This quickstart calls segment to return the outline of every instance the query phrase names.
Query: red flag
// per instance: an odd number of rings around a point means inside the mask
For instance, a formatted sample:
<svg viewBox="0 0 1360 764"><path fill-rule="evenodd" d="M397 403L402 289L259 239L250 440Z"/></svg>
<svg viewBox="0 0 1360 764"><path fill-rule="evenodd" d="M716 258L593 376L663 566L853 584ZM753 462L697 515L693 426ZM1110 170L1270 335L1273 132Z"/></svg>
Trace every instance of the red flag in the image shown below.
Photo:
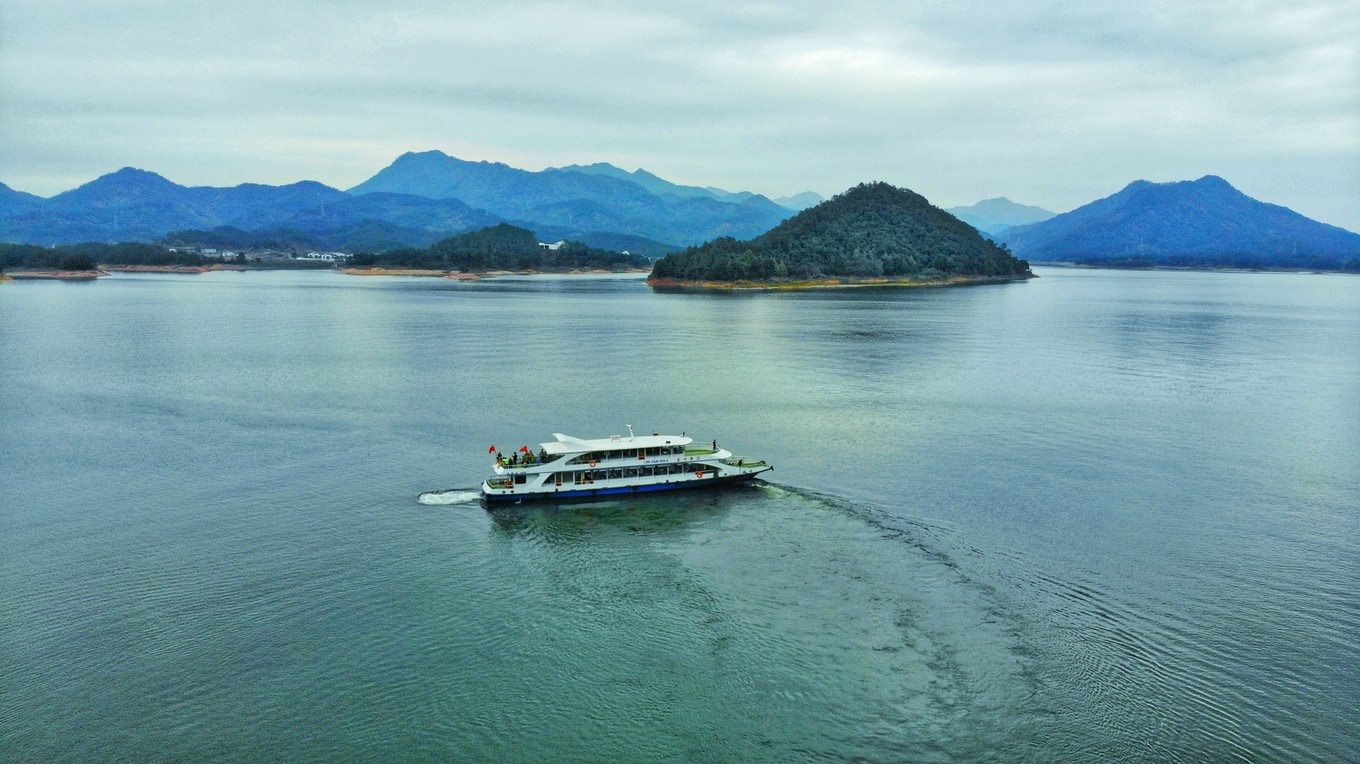
<svg viewBox="0 0 1360 764"><path fill-rule="evenodd" d="M488 451L488 453L493 453L496 451L496 447L493 445L491 445Z"/></svg>
<svg viewBox="0 0 1360 764"><path fill-rule="evenodd" d="M523 446L518 450L521 452L528 453L529 449L528 450L527 446Z"/></svg>

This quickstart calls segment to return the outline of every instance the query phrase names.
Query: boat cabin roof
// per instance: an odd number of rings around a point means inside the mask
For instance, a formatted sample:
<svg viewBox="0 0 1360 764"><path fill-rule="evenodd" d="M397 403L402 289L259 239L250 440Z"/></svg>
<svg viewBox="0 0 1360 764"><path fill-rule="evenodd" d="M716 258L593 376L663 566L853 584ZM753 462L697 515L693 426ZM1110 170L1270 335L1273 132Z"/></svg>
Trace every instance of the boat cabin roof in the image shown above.
<svg viewBox="0 0 1360 764"><path fill-rule="evenodd" d="M594 451L606 451L630 449L653 448L668 446L683 446L692 442L692 438L672 435L615 436L599 439L582 439L559 433L554 433L555 442L541 443L542 449L551 456Z"/></svg>

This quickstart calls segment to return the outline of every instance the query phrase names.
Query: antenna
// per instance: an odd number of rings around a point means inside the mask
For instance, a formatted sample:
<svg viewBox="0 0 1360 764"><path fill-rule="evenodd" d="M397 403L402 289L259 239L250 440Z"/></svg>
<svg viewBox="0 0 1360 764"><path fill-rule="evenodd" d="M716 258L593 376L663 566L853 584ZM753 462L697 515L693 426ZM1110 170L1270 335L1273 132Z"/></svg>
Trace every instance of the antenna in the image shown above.
<svg viewBox="0 0 1360 764"><path fill-rule="evenodd" d="M631 424L627 424L626 426L630 434L630 440L634 440L635 438L633 431L633 428Z"/></svg>

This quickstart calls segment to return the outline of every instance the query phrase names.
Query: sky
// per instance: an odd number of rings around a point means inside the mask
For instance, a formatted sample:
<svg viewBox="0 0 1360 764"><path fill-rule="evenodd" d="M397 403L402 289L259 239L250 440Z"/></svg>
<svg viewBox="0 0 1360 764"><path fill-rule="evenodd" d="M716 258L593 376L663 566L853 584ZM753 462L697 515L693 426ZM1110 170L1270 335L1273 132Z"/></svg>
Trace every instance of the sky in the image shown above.
<svg viewBox="0 0 1360 764"><path fill-rule="evenodd" d="M307 179L349 189L407 152L437 149L462 159L496 161L527 169L604 161L630 170L641 167L673 182L782 196L810 189L827 197L863 181L882 180L920 192L938 206L964 205L999 195L1061 213L1117 191L1135 179L1166 182L1219 174L1248 195L1360 232L1360 0L1074 2L945 0L522 2L303 0L3 0L0 4L0 183L46 197L127 165L152 171L184 185L282 184Z"/></svg>

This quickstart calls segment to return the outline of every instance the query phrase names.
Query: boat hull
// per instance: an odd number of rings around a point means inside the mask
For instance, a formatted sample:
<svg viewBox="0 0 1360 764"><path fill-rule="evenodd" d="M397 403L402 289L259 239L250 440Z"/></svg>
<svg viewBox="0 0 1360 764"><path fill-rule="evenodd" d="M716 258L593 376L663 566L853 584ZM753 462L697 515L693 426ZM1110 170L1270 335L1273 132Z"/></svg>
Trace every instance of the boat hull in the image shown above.
<svg viewBox="0 0 1360 764"><path fill-rule="evenodd" d="M630 495L652 492L708 488L750 480L768 469L714 478L710 480L687 480L674 482L616 486L585 489L570 489L549 491L538 491L519 493L488 493L483 491L483 501L488 505L503 505L529 501L558 501L576 499L588 499L607 496Z"/></svg>

